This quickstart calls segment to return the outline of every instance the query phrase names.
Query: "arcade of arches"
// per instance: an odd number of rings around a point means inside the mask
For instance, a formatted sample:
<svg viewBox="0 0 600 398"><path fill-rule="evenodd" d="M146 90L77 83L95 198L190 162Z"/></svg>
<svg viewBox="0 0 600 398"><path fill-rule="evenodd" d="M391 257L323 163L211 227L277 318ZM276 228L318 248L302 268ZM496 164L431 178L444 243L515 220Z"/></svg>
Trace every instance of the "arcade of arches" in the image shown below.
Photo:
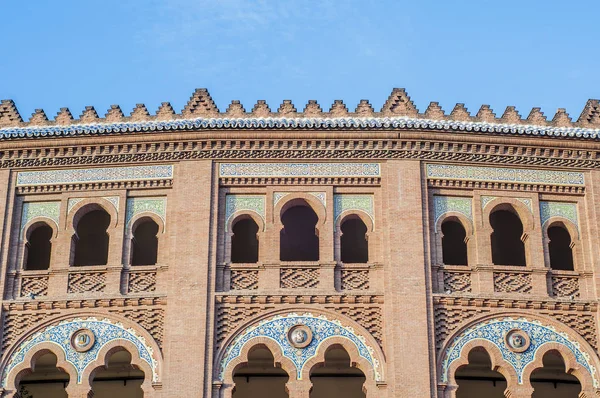
<svg viewBox="0 0 600 398"><path fill-rule="evenodd" d="M600 154L600 102L590 99L578 119L561 110L555 115L490 109L468 110L462 105L444 111L435 103L420 111L404 90L395 89L379 111L363 100L354 109L338 100L329 109L311 101L305 106L232 103L221 112L207 92L197 89L180 113L166 102L153 114L140 104L130 113L114 105L106 114L89 107L81 113L62 109L54 121L39 110L26 122L12 101L0 101L0 323L0 398L109 397L297 398L494 397L591 397L600 395Z"/></svg>

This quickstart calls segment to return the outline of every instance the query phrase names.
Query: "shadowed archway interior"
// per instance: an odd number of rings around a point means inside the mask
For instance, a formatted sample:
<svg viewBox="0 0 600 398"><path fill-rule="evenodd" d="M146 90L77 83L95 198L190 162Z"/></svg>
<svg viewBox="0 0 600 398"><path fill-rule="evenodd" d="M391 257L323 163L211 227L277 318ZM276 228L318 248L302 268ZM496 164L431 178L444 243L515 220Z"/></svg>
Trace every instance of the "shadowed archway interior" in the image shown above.
<svg viewBox="0 0 600 398"><path fill-rule="evenodd" d="M318 221L318 217L312 208L306 204L299 204L289 208L282 214L281 220L284 226L280 233L280 261L319 261L319 238L316 233L316 225Z"/></svg>
<svg viewBox="0 0 600 398"><path fill-rule="evenodd" d="M107 230L111 220L110 216L105 210L92 210L81 217L76 227L77 234L74 238L75 249L73 265L79 266L100 265L106 265L108 261L108 256L109 238Z"/></svg>
<svg viewBox="0 0 600 398"><path fill-rule="evenodd" d="M341 250L341 261L345 263L368 263L368 254L367 228L364 222L359 218L351 218L346 220L342 223L340 228L342 233L340 240Z"/></svg>
<svg viewBox="0 0 600 398"><path fill-rule="evenodd" d="M456 398L474 398L478 397L491 398L505 398L504 392L507 386L504 376L498 372L492 370L491 360L488 353L483 348L473 348L468 355L468 364L459 368L455 374L455 379L458 384L458 388Z"/></svg>
<svg viewBox="0 0 600 398"><path fill-rule="evenodd" d="M453 220L448 220L443 222L441 228L443 236L442 241L443 263L447 265L468 265L466 238L466 230L460 222Z"/></svg>
<svg viewBox="0 0 600 398"><path fill-rule="evenodd" d="M49 269L51 256L51 246L52 248L51 240L53 232L52 228L45 223L42 223L30 232L27 244L25 270L45 270Z"/></svg>
<svg viewBox="0 0 600 398"><path fill-rule="evenodd" d="M34 398L40 397L47 398L67 398L68 396L65 390L70 381L69 375L56 367L57 361L57 357L52 353L46 353L37 358L34 363L34 371L26 375L21 379L17 390L19 391L20 397L27 398L31 397Z"/></svg>
<svg viewBox="0 0 600 398"><path fill-rule="evenodd" d="M144 372L131 364L131 355L128 351L123 349L112 354L108 359L107 366L97 371L94 375L92 383L92 389L94 393L94 398L143 398L143 393L141 386L145 377Z"/></svg>
<svg viewBox="0 0 600 398"><path fill-rule="evenodd" d="M315 366L310 373L310 380L313 386L310 394L310 398L364 398L365 394L362 389L366 379L364 373L359 369L351 366L350 356L344 348L340 346L331 346L325 354L325 361Z"/></svg>
<svg viewBox="0 0 600 398"><path fill-rule="evenodd" d="M132 248L132 256L131 265L154 265L157 263L158 251L158 241L157 234L159 230L159 226L154 220L147 218L137 225L133 231Z"/></svg>
<svg viewBox="0 0 600 398"><path fill-rule="evenodd" d="M251 218L245 218L238 221L234 224L232 229L233 235L231 239L231 263L254 263L258 262L259 250L259 244L257 235L259 228L255 221Z"/></svg>
<svg viewBox="0 0 600 398"><path fill-rule="evenodd" d="M524 244L522 240L523 232L523 224L516 214L507 210L497 210L490 214L490 223L493 229L491 238L492 248L492 260L494 264L500 265L526 266L526 260Z"/></svg>
<svg viewBox="0 0 600 398"><path fill-rule="evenodd" d="M557 270L574 270L573 253L571 245L571 237L567 229L559 225L549 226L547 233L549 241L548 246L551 268Z"/></svg>
<svg viewBox="0 0 600 398"><path fill-rule="evenodd" d="M259 397L280 398L288 398L285 386L289 378L287 373L283 370L274 366L274 356L266 346L258 345L251 349L248 355L248 362L244 365L239 367L234 371L233 378L235 385L233 393L233 398L255 398Z"/></svg>
<svg viewBox="0 0 600 398"><path fill-rule="evenodd" d="M581 390L581 385L578 379L574 376L566 373L564 360L558 351L553 350L547 352L542 359L543 367L535 370L531 373L530 380L534 389L533 398L578 398Z"/></svg>

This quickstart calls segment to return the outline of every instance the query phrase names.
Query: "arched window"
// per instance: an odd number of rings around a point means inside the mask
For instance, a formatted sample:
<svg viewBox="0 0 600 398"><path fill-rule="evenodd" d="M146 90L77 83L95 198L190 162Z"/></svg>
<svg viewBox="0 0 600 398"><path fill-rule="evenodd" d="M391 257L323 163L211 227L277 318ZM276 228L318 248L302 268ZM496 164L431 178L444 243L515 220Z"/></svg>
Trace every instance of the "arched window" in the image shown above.
<svg viewBox="0 0 600 398"><path fill-rule="evenodd" d="M364 398L365 394L362 389L365 380L365 376L362 371L355 367L352 367L350 357L345 349L340 346L333 346L326 351L324 363L316 365L310 372L310 377L313 387L309 394L310 398L328 398L333 397L356 398Z"/></svg>
<svg viewBox="0 0 600 398"><path fill-rule="evenodd" d="M91 385L95 398L116 398L120 397L135 398L143 398L143 393L141 386L145 378L144 372L131 364L131 354L125 350L119 350L114 353L108 358L107 365L102 367L95 372Z"/></svg>
<svg viewBox="0 0 600 398"><path fill-rule="evenodd" d="M534 389L532 398L576 398L580 396L581 388L581 384L577 378L571 374L566 374L564 360L558 351L552 350L546 353L542 359L543 367L537 369L532 372L530 378L531 384Z"/></svg>
<svg viewBox="0 0 600 398"><path fill-rule="evenodd" d="M340 238L341 252L341 261L345 263L368 263L368 243L366 235L367 231L367 228L364 222L359 218L351 218L344 220L340 227L342 234Z"/></svg>
<svg viewBox="0 0 600 398"><path fill-rule="evenodd" d="M35 363L30 372L20 379L18 390L20 394L19 397L46 397L67 398L67 394L64 388L70 383L70 378L68 374L57 367L57 357L51 352L47 352L35 360Z"/></svg>
<svg viewBox="0 0 600 398"><path fill-rule="evenodd" d="M30 232L26 248L26 259L25 270L49 270L51 253L51 240L53 233L52 227L45 223L41 223Z"/></svg>
<svg viewBox="0 0 600 398"><path fill-rule="evenodd" d="M254 263L258 262L259 243L258 240L257 235L259 228L255 221L251 218L245 218L238 221L234 224L232 229L233 235L231 239L231 263Z"/></svg>
<svg viewBox="0 0 600 398"><path fill-rule="evenodd" d="M456 392L456 398L486 397L484 398L503 398L507 385L506 379L498 372L493 370L491 360L489 355L485 350L478 348L474 348L468 354L468 364L459 368L455 374L455 379L458 385L458 389Z"/></svg>
<svg viewBox="0 0 600 398"><path fill-rule="evenodd" d="M500 265L526 266L526 261L524 244L522 240L523 230L523 224L517 215L510 211L506 210L497 210L490 214L490 223L493 229L491 238L492 248L492 260L494 264Z"/></svg>
<svg viewBox="0 0 600 398"><path fill-rule="evenodd" d="M573 253L571 246L571 237L568 231L562 226L558 225L554 225L549 227L547 231L549 240L548 245L551 268L557 270L574 270Z"/></svg>
<svg viewBox="0 0 600 398"><path fill-rule="evenodd" d="M283 214L281 218L284 227L280 233L280 261L319 261L319 240L315 229L318 219L316 214L311 207L307 205L298 205L288 208Z"/></svg>
<svg viewBox="0 0 600 398"><path fill-rule="evenodd" d="M462 224L458 221L452 220L447 220L442 223L441 229L443 234L442 241L443 263L447 265L468 265L467 256L466 231Z"/></svg>
<svg viewBox="0 0 600 398"><path fill-rule="evenodd" d="M107 229L110 224L110 216L105 210L92 210L81 217L76 226L76 235L74 239L75 248L74 252L74 265L80 266L99 265L106 265L108 261L108 254L109 238Z"/></svg>
<svg viewBox="0 0 600 398"><path fill-rule="evenodd" d="M158 247L158 240L157 235L159 227L155 221L149 218L145 218L136 225L133 231L132 248L132 256L131 265L154 265L157 263Z"/></svg>
<svg viewBox="0 0 600 398"><path fill-rule="evenodd" d="M250 350L247 363L234 371L233 380L235 384L235 388L233 392L233 398L254 398L258 397L281 398L287 398L286 385L289 378L288 373L279 367L274 366L274 356L266 346L258 345Z"/></svg>

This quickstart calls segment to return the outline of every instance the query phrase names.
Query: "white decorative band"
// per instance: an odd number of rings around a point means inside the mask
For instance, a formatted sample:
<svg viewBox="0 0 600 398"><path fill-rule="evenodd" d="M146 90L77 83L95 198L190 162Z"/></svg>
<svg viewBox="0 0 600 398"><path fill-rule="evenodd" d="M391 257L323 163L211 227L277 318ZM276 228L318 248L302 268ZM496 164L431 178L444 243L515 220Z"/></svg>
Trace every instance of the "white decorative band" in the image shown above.
<svg viewBox="0 0 600 398"><path fill-rule="evenodd" d="M426 164L427 179L445 179L475 181L488 182L513 183L532 184L568 185L572 186L585 186L584 172L572 172L548 170L509 168L470 166L435 164Z"/></svg>
<svg viewBox="0 0 600 398"><path fill-rule="evenodd" d="M231 177L381 177L380 163L221 163L219 169L219 176L224 178Z"/></svg>
<svg viewBox="0 0 600 398"><path fill-rule="evenodd" d="M150 166L113 167L101 168L75 169L31 171L19 172L17 176L17 186L40 185L67 184L106 182L132 181L164 179L173 179L173 165L152 165Z"/></svg>

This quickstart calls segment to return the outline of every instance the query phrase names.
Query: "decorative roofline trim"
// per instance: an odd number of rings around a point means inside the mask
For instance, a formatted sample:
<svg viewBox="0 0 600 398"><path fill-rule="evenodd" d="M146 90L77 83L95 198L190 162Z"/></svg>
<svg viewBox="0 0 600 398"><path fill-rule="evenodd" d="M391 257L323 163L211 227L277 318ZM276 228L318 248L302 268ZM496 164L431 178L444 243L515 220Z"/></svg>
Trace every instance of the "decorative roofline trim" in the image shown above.
<svg viewBox="0 0 600 398"><path fill-rule="evenodd" d="M404 117L364 117L320 118L229 118L225 117L197 118L184 118L171 120L129 121L114 123L101 123L15 127L0 128L0 140L48 137L63 137L95 135L196 130L207 130L220 129L231 130L254 129L341 129L426 130L455 131L469 133L485 133L494 134L596 139L600 139L600 129L577 127L561 127L469 121L427 119L402 116Z"/></svg>

